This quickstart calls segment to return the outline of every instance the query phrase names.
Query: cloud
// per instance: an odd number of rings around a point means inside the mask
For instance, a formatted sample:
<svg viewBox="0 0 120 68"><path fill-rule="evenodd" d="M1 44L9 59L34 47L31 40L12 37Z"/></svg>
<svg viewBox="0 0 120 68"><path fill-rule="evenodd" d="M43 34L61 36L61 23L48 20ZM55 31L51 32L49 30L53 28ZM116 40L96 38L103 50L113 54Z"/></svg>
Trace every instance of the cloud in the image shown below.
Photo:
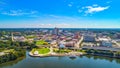
<svg viewBox="0 0 120 68"><path fill-rule="evenodd" d="M9 11L1 12L1 14L11 16L20 16L29 15L33 15L39 12L35 11L30 11L18 10L11 10Z"/></svg>
<svg viewBox="0 0 120 68"><path fill-rule="evenodd" d="M79 9L78 12L80 13L84 11Z"/></svg>
<svg viewBox="0 0 120 68"><path fill-rule="evenodd" d="M100 6L96 7L90 6L85 7L89 10L84 11L86 12L84 13L91 13L89 14L96 12L100 12L105 10L109 8L109 6L103 7Z"/></svg>
<svg viewBox="0 0 120 68"><path fill-rule="evenodd" d="M85 15L91 14L95 14L94 13L103 11L109 9L110 6L103 6L105 7L101 6L97 5L98 4L94 4L91 6L87 6L83 7L80 9L78 9L83 11ZM78 12L79 12L79 11L78 10Z"/></svg>
<svg viewBox="0 0 120 68"><path fill-rule="evenodd" d="M30 20L23 20L19 21L15 20L17 21L14 21L10 20L12 21L6 20L5 23L0 23L0 28L7 28L5 27L10 28L52 28L56 27L61 28L118 28L120 27L119 24L120 26L119 19L115 20L94 20L88 19L77 17L65 17L60 16L58 16L62 18L57 19L50 19L52 18L48 19L42 17L42 19L38 18L33 20L34 19Z"/></svg>
<svg viewBox="0 0 120 68"><path fill-rule="evenodd" d="M113 1L107 1L106 3L108 4L112 2Z"/></svg>
<svg viewBox="0 0 120 68"><path fill-rule="evenodd" d="M72 7L72 4L68 4L69 7Z"/></svg>
<svg viewBox="0 0 120 68"><path fill-rule="evenodd" d="M60 18L60 16L55 15L51 14L50 15L46 15L54 18Z"/></svg>
<svg viewBox="0 0 120 68"><path fill-rule="evenodd" d="M0 2L0 11L6 6L8 5L4 2L2 1L1 1Z"/></svg>
<svg viewBox="0 0 120 68"><path fill-rule="evenodd" d="M71 2L67 5L70 7L74 6L73 5L73 2Z"/></svg>
<svg viewBox="0 0 120 68"><path fill-rule="evenodd" d="M73 26L71 24L63 23L53 24L47 23L49 24L40 24L37 26L44 28L48 27L51 28L57 27L61 28L65 27L63 28Z"/></svg>
<svg viewBox="0 0 120 68"><path fill-rule="evenodd" d="M95 7L99 6L97 4L93 4L94 8Z"/></svg>
<svg viewBox="0 0 120 68"><path fill-rule="evenodd" d="M0 5L3 4L7 4L4 2L0 1Z"/></svg>

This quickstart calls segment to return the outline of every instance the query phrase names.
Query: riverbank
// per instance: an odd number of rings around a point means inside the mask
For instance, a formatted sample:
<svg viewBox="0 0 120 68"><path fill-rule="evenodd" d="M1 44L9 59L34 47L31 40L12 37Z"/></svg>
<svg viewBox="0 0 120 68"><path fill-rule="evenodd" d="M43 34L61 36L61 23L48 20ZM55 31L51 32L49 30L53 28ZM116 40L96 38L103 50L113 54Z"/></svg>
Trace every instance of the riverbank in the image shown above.
<svg viewBox="0 0 120 68"><path fill-rule="evenodd" d="M35 55L29 52L29 56L34 57L58 57L71 56L82 56L87 55L98 56L111 58L115 58L120 59L120 57L118 56L112 56L99 54L88 54L86 53L87 54L82 54L79 52L73 53L69 54L71 53L67 53L61 54L63 53L59 54L61 53L55 53L44 55L40 54L42 55Z"/></svg>
<svg viewBox="0 0 120 68"><path fill-rule="evenodd" d="M25 56L25 50L19 50L21 49L17 50L14 50L14 48L11 52L11 50L8 52L2 52L5 53L1 55L0 58L0 64L12 61L16 60L21 57Z"/></svg>
<svg viewBox="0 0 120 68"><path fill-rule="evenodd" d="M76 56L74 59L69 57L70 56L56 57L33 57L29 56L29 51L26 51L26 57L22 60L20 60L16 62L16 60L12 62L3 64L1 65L0 63L0 68L104 68L108 67L109 68L119 68L120 66L120 59L112 58L105 57L99 56L86 55L80 56Z"/></svg>
<svg viewBox="0 0 120 68"><path fill-rule="evenodd" d="M21 61L27 57L25 56L21 56L23 57L20 57L15 60L14 60L7 62L0 64L0 66L3 66L7 64L8 66L9 64L12 65L19 62L20 61Z"/></svg>
<svg viewBox="0 0 120 68"><path fill-rule="evenodd" d="M55 56L53 57L66 56L74 56L72 55L77 56L87 55L100 56L112 58L116 58L120 59L120 52L118 51L110 51L108 50L104 51L106 50L102 50L88 49L83 49L85 50L81 50L81 52L75 51L74 52L62 53L50 52L46 54L34 54L31 52L29 52L29 55L33 57L48 57ZM82 53L82 51L83 51L83 52Z"/></svg>
<svg viewBox="0 0 120 68"><path fill-rule="evenodd" d="M115 58L120 59L120 56L112 56L99 54L85 54L87 55L98 56L111 58Z"/></svg>
<svg viewBox="0 0 120 68"><path fill-rule="evenodd" d="M52 57L53 55L53 57L66 56L74 56L72 55L77 56L79 56L84 55L84 54L80 52L76 52L64 53L54 53L54 52L47 54L40 54L36 55L31 52L29 52L29 55L33 57Z"/></svg>
<svg viewBox="0 0 120 68"><path fill-rule="evenodd" d="M92 49L84 49L87 55L100 56L112 58L116 58L120 59L120 51L114 51L108 50L104 50Z"/></svg>

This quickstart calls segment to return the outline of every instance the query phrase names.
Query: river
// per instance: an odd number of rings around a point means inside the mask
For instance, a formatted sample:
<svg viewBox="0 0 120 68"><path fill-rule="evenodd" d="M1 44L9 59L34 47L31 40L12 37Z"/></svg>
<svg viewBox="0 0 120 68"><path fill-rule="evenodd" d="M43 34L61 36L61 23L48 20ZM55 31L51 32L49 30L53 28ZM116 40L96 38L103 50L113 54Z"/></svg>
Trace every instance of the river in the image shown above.
<svg viewBox="0 0 120 68"><path fill-rule="evenodd" d="M46 57L42 58L36 57L30 57L28 54L28 50L26 53L26 57L18 59L18 60L6 63L0 65L0 68L120 68L120 59L108 58L107 57L93 56L87 55L89 56L79 56L73 59L70 58L66 56L64 57Z"/></svg>

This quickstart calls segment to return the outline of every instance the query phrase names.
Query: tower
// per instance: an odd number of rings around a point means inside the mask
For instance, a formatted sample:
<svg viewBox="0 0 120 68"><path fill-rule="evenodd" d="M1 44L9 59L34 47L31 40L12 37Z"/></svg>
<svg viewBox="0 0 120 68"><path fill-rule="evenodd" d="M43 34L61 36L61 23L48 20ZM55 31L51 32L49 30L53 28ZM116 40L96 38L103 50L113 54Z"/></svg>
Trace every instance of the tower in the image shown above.
<svg viewBox="0 0 120 68"><path fill-rule="evenodd" d="M11 38L12 42L14 41L14 37L12 32L11 34Z"/></svg>
<svg viewBox="0 0 120 68"><path fill-rule="evenodd" d="M59 34L59 29L55 27L54 30L54 34L57 35Z"/></svg>

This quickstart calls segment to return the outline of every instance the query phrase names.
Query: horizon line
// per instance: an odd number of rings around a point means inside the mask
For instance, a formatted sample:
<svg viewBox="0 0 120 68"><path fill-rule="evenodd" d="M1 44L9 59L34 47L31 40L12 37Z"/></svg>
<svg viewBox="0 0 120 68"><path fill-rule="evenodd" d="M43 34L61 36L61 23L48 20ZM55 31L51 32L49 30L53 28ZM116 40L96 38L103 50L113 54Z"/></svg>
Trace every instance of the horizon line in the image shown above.
<svg viewBox="0 0 120 68"><path fill-rule="evenodd" d="M120 29L120 28L73 28L72 26L71 28L60 28L60 29ZM35 27L27 28L25 27L25 28L22 27L16 28L16 27L13 27L12 28L10 27L10 28L2 28L0 27L0 29L40 29L40 27L39 28L34 28ZM59 28L59 27L52 27L52 28L50 27L50 29L53 29L53 28ZM43 28L43 29L47 29L47 28ZM49 28L48 28L49 29Z"/></svg>

